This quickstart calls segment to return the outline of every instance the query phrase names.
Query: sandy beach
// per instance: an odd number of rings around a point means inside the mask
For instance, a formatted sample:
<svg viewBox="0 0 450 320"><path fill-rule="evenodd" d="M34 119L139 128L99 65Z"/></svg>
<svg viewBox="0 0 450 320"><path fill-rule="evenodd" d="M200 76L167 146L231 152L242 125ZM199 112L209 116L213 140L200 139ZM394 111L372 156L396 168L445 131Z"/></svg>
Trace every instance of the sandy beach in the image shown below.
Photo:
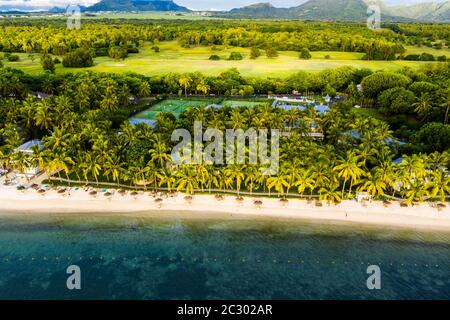
<svg viewBox="0 0 450 320"><path fill-rule="evenodd" d="M268 218L301 219L357 223L450 231L450 211L448 207L439 209L429 203L423 203L417 206L404 208L397 202L393 202L387 207L381 202L374 202L363 205L353 200L347 200L336 206L329 206L323 201L321 207L317 206L315 201L297 200L290 199L286 204L277 199L244 197L241 202L237 201L235 196L225 196L220 200L213 195L195 195L187 199L185 194L162 195L140 192L136 195L129 191L125 194L121 194L115 190L98 190L96 195L92 194L93 189L71 188L64 193L60 193L57 189L48 189L43 195L31 188L21 191L14 186L0 186L0 215L11 214L70 213L135 213L141 215L172 212L183 217L191 217L200 216L205 217L226 216L232 218L256 218L261 217ZM254 201L261 201L258 206ZM112 194L105 195L106 191Z"/></svg>

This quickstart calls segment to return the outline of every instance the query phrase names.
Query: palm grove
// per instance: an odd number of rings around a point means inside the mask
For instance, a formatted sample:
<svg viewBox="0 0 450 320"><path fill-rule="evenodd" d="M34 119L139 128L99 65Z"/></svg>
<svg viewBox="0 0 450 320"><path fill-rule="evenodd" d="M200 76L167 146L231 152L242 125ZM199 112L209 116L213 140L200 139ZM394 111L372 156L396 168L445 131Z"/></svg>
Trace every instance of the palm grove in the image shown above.
<svg viewBox="0 0 450 320"><path fill-rule="evenodd" d="M444 201L450 190L450 180L445 169L449 164L450 132L448 123L449 95L449 63L427 66L417 71L406 69L399 73L375 72L347 67L324 71L318 74L299 73L285 79L242 78L236 70L229 70L216 77L206 77L199 73L179 74L175 73L151 78L135 74L120 75L87 73L55 74L48 72L34 77L9 68L0 68L0 164L3 169L23 171L32 163L37 164L54 178L65 178L85 183L101 184L106 182L148 189L164 188L192 193L196 191L212 191L263 192L284 197L294 193L306 197L317 195L331 203L353 197L356 191L365 191L379 198L387 195L401 197L409 203L434 198ZM206 127L225 129L269 128L289 131L289 136L282 138L280 146L280 170L277 176L263 176L256 165L219 165L206 164L173 166L170 155L173 145L169 138L175 128L193 129L194 121L204 121ZM216 92L225 95L241 93L249 88L255 93L288 92L295 90L306 93L342 93L348 101L333 105L331 112L319 114L313 108L284 110L264 103L254 108L245 107L216 109L203 107L189 108L177 119L169 112L159 113L155 130L145 125L132 126L127 120L135 111L136 106L130 103L130 96L147 97L152 93L156 95ZM35 148L34 153L30 155L14 151L25 139L38 138L43 140L44 149ZM378 116L391 121L390 125L385 121L353 112L352 107L356 103L370 105ZM307 135L314 130L320 130L326 136L323 141L314 140ZM395 145L393 135L401 136L409 143L405 146ZM47 92L50 97L39 100L30 93L37 91ZM392 162L400 154L404 157L401 163ZM359 82L362 86L361 91L355 87Z"/></svg>

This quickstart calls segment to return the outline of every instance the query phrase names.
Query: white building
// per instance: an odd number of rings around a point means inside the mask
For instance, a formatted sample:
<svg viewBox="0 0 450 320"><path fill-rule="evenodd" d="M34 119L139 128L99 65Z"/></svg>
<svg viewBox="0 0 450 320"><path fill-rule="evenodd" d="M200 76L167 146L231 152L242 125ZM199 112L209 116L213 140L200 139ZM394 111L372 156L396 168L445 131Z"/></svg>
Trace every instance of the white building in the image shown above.
<svg viewBox="0 0 450 320"><path fill-rule="evenodd" d="M15 152L22 152L28 154L33 154L33 150L32 147L37 145L40 150L43 148L42 142L39 140L31 140L18 147ZM36 165L30 165L23 173L19 173L16 175L20 176L24 176L33 177L40 173L41 169Z"/></svg>

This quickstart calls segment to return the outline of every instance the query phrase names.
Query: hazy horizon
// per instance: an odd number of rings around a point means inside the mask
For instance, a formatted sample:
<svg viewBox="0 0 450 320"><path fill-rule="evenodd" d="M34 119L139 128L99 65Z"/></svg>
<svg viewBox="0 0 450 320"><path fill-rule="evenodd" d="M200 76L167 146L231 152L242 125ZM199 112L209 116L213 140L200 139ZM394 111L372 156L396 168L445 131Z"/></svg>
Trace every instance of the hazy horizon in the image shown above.
<svg viewBox="0 0 450 320"><path fill-rule="evenodd" d="M277 7L291 7L299 5L308 1L309 0L232 0L222 1L200 0L174 0L175 3L189 8L193 10L228 10L234 8L241 7L262 2L268 2ZM42 9L54 7L64 7L70 4L75 4L88 6L99 2L101 0L0 0L0 7L7 7L25 8L23 7L32 8L37 8ZM447 0L384 0L385 3L389 5L410 4L432 2L443 2Z"/></svg>

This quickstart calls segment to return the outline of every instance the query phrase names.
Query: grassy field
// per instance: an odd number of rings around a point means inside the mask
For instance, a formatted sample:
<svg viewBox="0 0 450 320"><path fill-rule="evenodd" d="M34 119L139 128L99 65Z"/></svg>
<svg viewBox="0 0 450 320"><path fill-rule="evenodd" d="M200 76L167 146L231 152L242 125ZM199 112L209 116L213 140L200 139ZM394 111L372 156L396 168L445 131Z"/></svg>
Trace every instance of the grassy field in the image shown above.
<svg viewBox="0 0 450 320"><path fill-rule="evenodd" d="M360 53L340 52L312 52L312 60L298 60L298 53L289 51L279 52L279 58L269 58L262 56L255 60L249 59L249 48L220 48L213 50L209 47L183 48L179 46L177 42L165 42L158 45L162 51L156 53L151 49L151 45L145 45L138 54L132 54L123 61L117 61L108 57L101 57L95 58L95 65L88 70L100 72L135 72L150 76L172 72L188 72L199 71L208 75L216 75L225 70L234 67L238 69L243 76L259 76L284 77L301 70L313 72L343 66L353 66L359 68L369 68L373 70L378 70L382 69L395 71L405 66L416 68L425 63L413 61L366 61L360 60L364 54ZM18 62L8 62L4 60L6 66L17 68L32 74L42 72L39 60L39 55L35 55L35 61L31 60L27 54L19 54L22 59ZM433 51L435 55L446 55L450 57L450 49L439 49L408 47L408 53ZM226 60L232 51L240 52L245 59L239 61L230 61ZM65 72L82 71L87 69L78 69L64 68L58 64L56 72ZM221 61L212 61L208 58L213 54L221 56ZM329 59L324 58L328 55Z"/></svg>

